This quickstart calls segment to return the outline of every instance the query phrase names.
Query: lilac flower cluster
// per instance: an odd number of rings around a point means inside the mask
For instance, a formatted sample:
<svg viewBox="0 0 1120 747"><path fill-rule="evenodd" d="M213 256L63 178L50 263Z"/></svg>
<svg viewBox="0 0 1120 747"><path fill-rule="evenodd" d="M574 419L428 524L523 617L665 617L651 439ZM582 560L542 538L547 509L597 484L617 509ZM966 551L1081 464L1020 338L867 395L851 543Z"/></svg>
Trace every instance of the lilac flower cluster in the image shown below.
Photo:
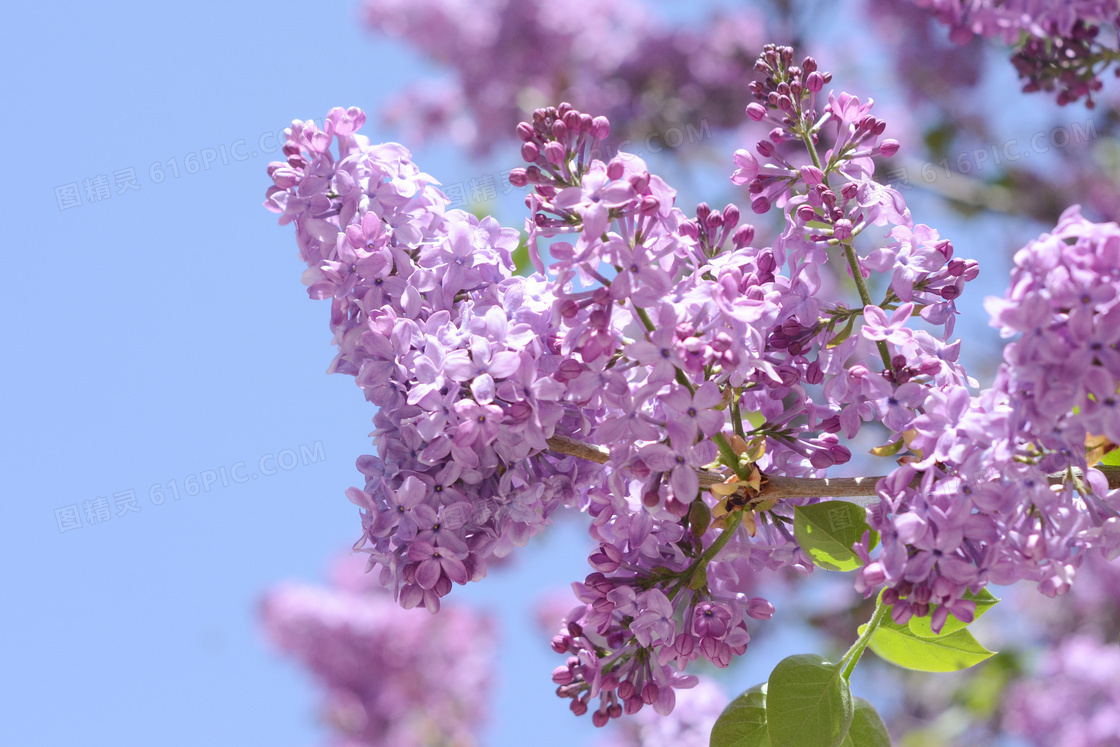
<svg viewBox="0 0 1120 747"><path fill-rule="evenodd" d="M974 396L953 335L957 299L979 270L931 227L915 223L900 193L875 178L875 161L900 149L866 100L824 88L832 79L809 57L796 65L790 47L765 47L746 117L771 129L767 137L735 153L732 183L745 186L755 213L781 208L785 228L761 248L735 205L682 212L673 189L634 155L599 158L611 124L566 105L538 110L516 128L526 165L509 176L516 186L530 185L527 245L536 273L526 279L511 274L517 232L455 210L399 144L373 145L355 132L365 117L359 110L331 110L323 129L297 121L287 135L284 163L272 164L267 205L295 225L311 297L332 299L331 325L339 352L330 370L352 375L374 405L378 456L358 460L366 485L347 494L363 510L361 548L404 606L436 608L453 586L483 577L488 559L504 556L540 531L560 506L576 505L590 516L592 572L574 588L581 605L567 615L551 645L567 661L553 672L558 694L597 725L648 706L665 715L696 679L684 670L699 658L725 668L750 642L747 619L769 619L774 606L750 592L761 569L813 567L793 536L793 505L820 499L767 500L762 488L769 476L820 477L852 456L846 444L870 421L884 428L878 455L900 455L898 467L882 480L869 524L882 535L883 550L872 559L870 533L855 548L865 563L855 583L867 595L883 584L896 622L932 611L939 630L949 614L971 620L973 604L965 595L993 582L1032 579L1049 595L1066 590L1086 547L1116 548L1116 501L1084 456L1086 434L1120 440L1117 412L1117 275L1120 228L1089 224L1070 211L1055 232L1021 251L1011 293L996 314L1002 327L1025 336L1012 346L996 387ZM847 265L851 287L832 287L823 269L833 257ZM1052 490L1049 474L1065 470L1069 479Z"/></svg>
<svg viewBox="0 0 1120 747"><path fill-rule="evenodd" d="M577 484L590 467L583 461L544 452L547 437L580 429L583 415L562 401L566 381L550 320L552 300L542 282L512 276L511 252L518 244L517 232L460 211L444 212L447 201L432 178L419 171L399 144L373 145L355 132L365 119L361 110L332 109L322 130L313 123L294 122L283 149L288 161L271 164L267 207L294 223L310 297L332 300L331 326L339 351L329 371L352 375L378 411L374 420L379 457L358 460L366 485L347 494L363 511L364 538L358 542L407 608L422 604L435 611L452 586L485 576L487 558L504 555L544 528L553 510L578 496Z"/></svg>
<svg viewBox="0 0 1120 747"><path fill-rule="evenodd" d="M1117 411L1120 385L1120 228L1115 224L1092 224L1074 206L1065 213L1055 229L1017 252L1009 291L1003 299L989 299L988 308L1003 335L1020 337L1005 348L1004 361L993 387L972 397L964 386L952 382L915 400L921 412L901 428L913 458L890 474L878 487L883 501L873 513L873 525L883 533L883 553L861 571L859 585L866 590L886 581L896 621L928 612L931 603L940 605L933 617L938 629L948 613L970 621L973 605L962 596L987 584L1031 580L1049 597L1067 591L1088 549L1099 548L1112 558L1120 551L1120 495L1089 462L1086 452L1087 437L1102 435L1115 444L1120 433ZM1063 477L1052 485L1054 473Z"/></svg>
<svg viewBox="0 0 1120 747"><path fill-rule="evenodd" d="M1102 642L1093 636L1082 635L1067 638L1045 653L1037 674L1030 678L1014 683L1005 696L1003 726L1006 732L1024 737L1027 744L1043 747L1097 747L1116 744L1120 729L1120 680L1115 676L1120 667L1120 650L1114 641Z"/></svg>
<svg viewBox="0 0 1120 747"><path fill-rule="evenodd" d="M1020 45L1011 59L1024 83L1024 91L1058 90L1058 104L1065 105L1086 96L1088 106L1093 107L1092 94L1102 88L1099 76L1102 70L1117 59L1118 51L1095 42L1102 27L1114 29L1120 16L1120 3L1116 0L910 0L917 6L931 10L941 21L950 26L950 38L962 43L976 36L1001 39L1004 43Z"/></svg>
<svg viewBox="0 0 1120 747"><path fill-rule="evenodd" d="M754 228L741 225L734 205L717 212L703 204L690 220L674 207L674 193L637 158L623 153L608 163L585 160L580 143L600 124L565 108L542 111L519 129L528 166L510 179L531 186L530 254L539 270L555 277L558 317L565 325L560 352L579 362L594 385L584 407L600 409L586 440L609 447L604 488L592 486L586 504L600 548L589 558L594 571L575 591L585 606L570 614L552 646L570 657L552 676L579 714L599 695L596 724L650 704L663 713L673 706L672 688L687 685L668 665L681 669L698 657L724 667L749 643L744 619L768 617L772 607L762 600L745 598L739 587L754 570L810 566L790 534L790 506L764 505L730 514L744 526L718 519L743 504L733 491L751 483L751 471L814 477L851 456L837 434L852 438L865 420L884 419L901 433L917 414L917 400L926 390L968 380L956 361L957 346L906 326L913 312L951 332L955 299L976 272L975 263L954 258L951 245L926 226L915 226L898 192L873 180L873 157L895 153L899 143L881 138L886 124L870 115L871 104L847 94L822 94L829 77L810 59L795 67L790 49L768 47L757 68L767 79L753 85L748 117L772 125L770 137L736 154L735 183L748 185L755 212L784 205L787 228L771 247L754 248ZM831 252L851 256L863 296L865 272L872 269L892 275L884 301L852 308L825 299L821 271ZM873 225L892 226L891 243L860 260L850 242ZM696 470L717 459L726 481L701 494ZM794 164L775 147L787 143L805 143L812 159ZM850 334L858 317L866 317L860 335ZM867 367L879 355L886 371Z"/></svg>
<svg viewBox="0 0 1120 747"><path fill-rule="evenodd" d="M322 717L336 732L332 744L342 747L371 747L383 745L418 747L435 744L464 747L477 744L478 730L485 718L492 676L488 652L494 644L495 632L490 620L464 608L446 607L439 616L401 609L384 589L369 583L361 559L352 555L335 563L332 589L285 582L271 590L263 598L259 615L270 641L308 668L327 691Z"/></svg>
<svg viewBox="0 0 1120 747"><path fill-rule="evenodd" d="M632 0L584 0L559 4L542 0L489 0L467 3L450 0L366 0L363 13L369 27L409 41L427 55L451 68L453 79L444 86L425 85L408 91L391 109L390 116L418 135L438 133L483 151L512 132L518 121L533 107L560 100L580 101L586 109L606 113L616 124L629 123L630 137L661 131L672 124L725 128L738 122L745 100L742 85L762 44L766 19L756 8L716 14L699 30L653 22L648 8Z"/></svg>

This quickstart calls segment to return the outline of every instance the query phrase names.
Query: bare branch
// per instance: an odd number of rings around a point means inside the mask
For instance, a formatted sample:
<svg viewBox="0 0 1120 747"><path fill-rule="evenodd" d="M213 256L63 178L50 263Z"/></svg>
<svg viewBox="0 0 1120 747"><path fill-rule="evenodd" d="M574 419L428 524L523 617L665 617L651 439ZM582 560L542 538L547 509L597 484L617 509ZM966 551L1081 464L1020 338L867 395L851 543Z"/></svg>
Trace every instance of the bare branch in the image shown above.
<svg viewBox="0 0 1120 747"><path fill-rule="evenodd" d="M876 484L884 475L840 478L810 478L767 476L759 493L759 498L770 499L809 498L813 497L846 498L861 498L865 500L855 501L866 505L877 502ZM555 436L546 440L550 448L559 453L603 464L609 460L609 450L601 446L585 443L563 436ZM699 469L697 473L702 489L723 482L727 476ZM1110 488L1120 488L1120 467L1100 467L1100 471L1106 476ZM1062 483L1064 475L1055 475L1050 477L1052 484Z"/></svg>

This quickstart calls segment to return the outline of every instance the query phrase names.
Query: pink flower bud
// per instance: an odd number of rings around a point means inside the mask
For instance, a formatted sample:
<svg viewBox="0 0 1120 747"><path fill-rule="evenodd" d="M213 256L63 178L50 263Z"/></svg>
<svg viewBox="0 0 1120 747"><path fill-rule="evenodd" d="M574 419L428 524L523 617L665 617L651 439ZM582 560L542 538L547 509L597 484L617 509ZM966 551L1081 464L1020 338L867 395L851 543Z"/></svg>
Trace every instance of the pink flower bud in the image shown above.
<svg viewBox="0 0 1120 747"><path fill-rule="evenodd" d="M754 121L760 121L765 117L767 109L759 103L753 102L747 106L746 113L749 118Z"/></svg>

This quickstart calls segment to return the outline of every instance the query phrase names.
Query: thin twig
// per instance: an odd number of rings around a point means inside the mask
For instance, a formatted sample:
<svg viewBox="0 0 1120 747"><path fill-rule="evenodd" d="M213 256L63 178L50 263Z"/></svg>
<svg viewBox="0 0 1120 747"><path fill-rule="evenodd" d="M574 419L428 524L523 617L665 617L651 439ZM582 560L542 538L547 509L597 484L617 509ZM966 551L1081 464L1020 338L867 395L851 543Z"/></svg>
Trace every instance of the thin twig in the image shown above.
<svg viewBox="0 0 1120 747"><path fill-rule="evenodd" d="M860 503L873 503L878 501L876 484L884 475L828 478L809 478L774 476L767 476L759 492L759 498L770 499L806 498L815 497L848 498L866 498ZM603 464L609 460L609 451L603 447L578 441L565 436L555 436L546 440L550 448L559 453ZM697 473L702 489L724 482L728 476L698 469ZM1100 471L1106 476L1110 489L1120 488L1120 467L1099 467ZM1051 476L1051 484L1059 484L1064 481L1064 474Z"/></svg>

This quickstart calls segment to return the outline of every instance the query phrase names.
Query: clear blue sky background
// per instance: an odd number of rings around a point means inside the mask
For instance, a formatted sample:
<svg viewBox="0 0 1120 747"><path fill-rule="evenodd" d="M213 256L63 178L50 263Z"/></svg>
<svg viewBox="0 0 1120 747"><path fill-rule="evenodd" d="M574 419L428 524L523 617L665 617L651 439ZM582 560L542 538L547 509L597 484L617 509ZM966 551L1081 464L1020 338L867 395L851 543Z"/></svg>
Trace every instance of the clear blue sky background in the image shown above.
<svg viewBox="0 0 1120 747"><path fill-rule="evenodd" d="M320 117L333 105L359 105L373 112L389 93L426 71L405 48L364 34L356 22L357 0L319 4L197 1L187 4L98 3L19 4L6 9L2 105L6 127L6 288L2 295L3 499L0 545L4 590L0 618L0 745L313 745L326 736L315 720L315 687L301 670L274 654L258 636L254 605L263 589L284 578L319 580L329 556L356 539L357 514L342 492L357 480L354 458L369 451L370 410L350 378L323 375L331 356L326 305L306 299L292 233L260 206L279 133L293 118ZM488 743L552 745L587 743L594 730L556 701L548 674L560 661L534 633L526 615L538 591L582 577L586 568L577 529L563 527L527 562L456 595L474 604L497 603L507 637ZM423 168L449 183L499 169L478 166L431 148L416 153ZM783 644L781 631L735 680L749 685L805 641ZM91 525L85 505L105 497L111 518ZM209 490L190 496L191 478L210 481ZM82 526L59 525L72 507ZM109 193L97 200L97 188L99 175Z"/></svg>

